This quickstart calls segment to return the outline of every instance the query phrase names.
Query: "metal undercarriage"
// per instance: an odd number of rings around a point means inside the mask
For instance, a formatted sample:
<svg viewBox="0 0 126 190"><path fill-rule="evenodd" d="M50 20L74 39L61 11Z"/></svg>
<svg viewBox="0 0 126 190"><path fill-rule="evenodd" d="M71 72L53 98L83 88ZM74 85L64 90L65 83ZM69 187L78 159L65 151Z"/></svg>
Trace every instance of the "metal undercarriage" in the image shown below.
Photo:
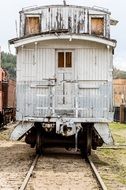
<svg viewBox="0 0 126 190"><path fill-rule="evenodd" d="M63 147L67 149L68 150L71 148L75 148L75 151L81 150L82 155L87 156L91 154L91 149L95 149L103 144L103 140L102 139L98 134L94 127L94 124L92 123L81 123L81 125L77 125L74 127L72 126L71 128L70 123L61 125L60 128L59 133L56 132L56 123L42 123L38 122L33 124L35 125L29 130L25 136L25 141L26 143L31 145L32 148L36 147L36 152L37 154L41 154L45 148L50 147Z"/></svg>

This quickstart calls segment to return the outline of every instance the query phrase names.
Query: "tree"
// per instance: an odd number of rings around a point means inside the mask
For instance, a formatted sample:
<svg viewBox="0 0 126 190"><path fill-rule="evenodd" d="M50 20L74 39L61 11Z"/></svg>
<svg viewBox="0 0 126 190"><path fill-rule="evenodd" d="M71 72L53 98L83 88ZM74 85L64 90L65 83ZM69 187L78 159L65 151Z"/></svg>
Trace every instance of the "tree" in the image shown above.
<svg viewBox="0 0 126 190"><path fill-rule="evenodd" d="M120 79L118 78L122 79L126 79L126 71L122 71L118 69L114 68L113 71L113 78L116 79Z"/></svg>
<svg viewBox="0 0 126 190"><path fill-rule="evenodd" d="M16 77L16 56L12 54L3 52L1 54L1 61L2 63L1 64L2 68L6 70L9 74L9 78L11 79L15 79Z"/></svg>

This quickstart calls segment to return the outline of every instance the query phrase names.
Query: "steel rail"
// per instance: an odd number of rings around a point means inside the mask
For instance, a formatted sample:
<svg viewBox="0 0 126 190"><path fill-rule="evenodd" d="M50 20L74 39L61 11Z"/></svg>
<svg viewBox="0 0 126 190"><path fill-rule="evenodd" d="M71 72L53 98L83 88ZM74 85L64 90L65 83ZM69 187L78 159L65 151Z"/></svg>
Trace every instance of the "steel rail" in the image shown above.
<svg viewBox="0 0 126 190"><path fill-rule="evenodd" d="M105 184L97 170L95 166L90 157L88 157L88 161L92 170L93 170L93 174L94 173L99 184L102 190L107 190L107 188Z"/></svg>
<svg viewBox="0 0 126 190"><path fill-rule="evenodd" d="M106 147L108 146L104 147L100 147L98 148L99 150L102 149L126 149L126 146L112 146Z"/></svg>
<svg viewBox="0 0 126 190"><path fill-rule="evenodd" d="M26 176L20 188L18 189L21 190L25 190L27 185L29 181L33 171L35 167L39 157L39 155L36 155L36 156L33 162L32 163L32 164L29 170L28 171ZM95 166L90 157L88 157L87 160L88 161L93 172L94 173L97 180L102 190L107 190L107 188L102 179Z"/></svg>
<svg viewBox="0 0 126 190"><path fill-rule="evenodd" d="M98 147L98 149L126 149L126 144L121 144L117 143L111 146L105 145L107 146Z"/></svg>
<svg viewBox="0 0 126 190"><path fill-rule="evenodd" d="M20 188L18 189L21 190L25 190L25 189L32 174L33 170L34 169L39 157L39 155L36 155L36 156L33 162L32 163L32 164L28 172L27 173L27 174Z"/></svg>

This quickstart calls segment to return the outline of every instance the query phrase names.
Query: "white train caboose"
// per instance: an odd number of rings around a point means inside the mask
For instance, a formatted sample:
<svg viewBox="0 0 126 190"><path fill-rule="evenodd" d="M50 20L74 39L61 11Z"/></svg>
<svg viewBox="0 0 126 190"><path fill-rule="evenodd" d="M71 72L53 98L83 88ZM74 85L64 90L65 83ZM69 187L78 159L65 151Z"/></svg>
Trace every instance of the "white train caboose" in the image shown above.
<svg viewBox="0 0 126 190"><path fill-rule="evenodd" d="M80 6L66 5L54 5L52 6L46 6L22 9L20 13L20 34L19 38L11 39L10 44L15 44L17 55L17 88L16 92L17 96L16 119L20 122L11 135L11 139L18 140L25 136L26 143L31 144L31 147L36 147L36 152L40 154L43 148L57 146L69 148L74 146L76 150L80 149L83 154L87 155L91 153L91 149L95 149L105 143L112 143L113 140L108 127L108 123L113 120L112 91L112 81L113 55L116 44L115 40L110 39L110 24L116 25L117 21L110 19L110 12L106 9L94 7L93 8Z"/></svg>

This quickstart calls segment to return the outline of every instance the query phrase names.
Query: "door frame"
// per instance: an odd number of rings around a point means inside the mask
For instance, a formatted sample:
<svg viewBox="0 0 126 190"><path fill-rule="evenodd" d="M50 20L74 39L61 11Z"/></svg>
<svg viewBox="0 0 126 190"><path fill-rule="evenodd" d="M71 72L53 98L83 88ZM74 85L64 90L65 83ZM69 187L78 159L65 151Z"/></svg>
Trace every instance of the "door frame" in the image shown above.
<svg viewBox="0 0 126 190"><path fill-rule="evenodd" d="M72 74L72 78L70 79L71 81L75 80L75 72L74 74L75 69L73 68L75 68L74 61L74 51L76 50L72 49L68 49L70 48L66 49L56 49L56 77L57 79L58 77L58 72L60 75L60 73L64 74L62 73L71 73ZM64 52L64 53L68 52L72 52L72 60L71 58L72 64L71 62L71 67L66 67L66 62L65 53L64 55L65 67L58 67L58 53L60 52ZM62 104L62 105L64 108L68 106L70 104ZM72 90L73 86L72 88L73 83L68 82L71 84L71 92ZM60 83L60 79L58 82L58 78L57 80L57 85L56 89L58 87L58 83L59 81ZM72 100L71 102L71 106L73 106ZM58 102L57 105L58 107Z"/></svg>

